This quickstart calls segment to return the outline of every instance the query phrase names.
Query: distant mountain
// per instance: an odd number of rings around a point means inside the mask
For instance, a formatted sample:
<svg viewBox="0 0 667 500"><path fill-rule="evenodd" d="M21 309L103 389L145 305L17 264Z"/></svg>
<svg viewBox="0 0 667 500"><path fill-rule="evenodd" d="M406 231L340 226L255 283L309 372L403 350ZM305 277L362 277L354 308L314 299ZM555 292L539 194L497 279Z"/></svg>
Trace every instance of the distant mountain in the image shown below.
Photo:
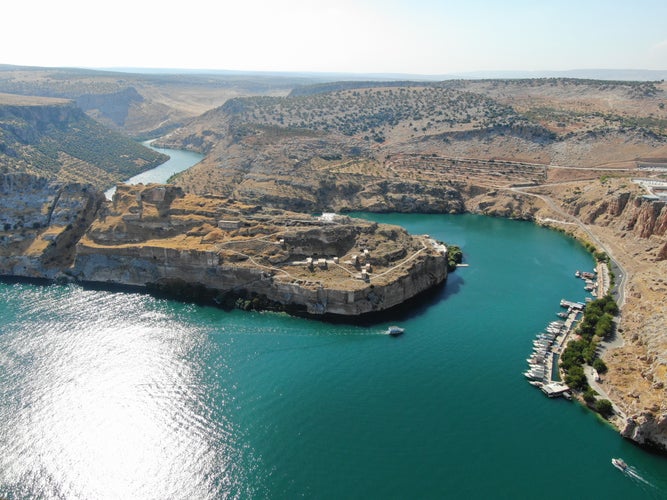
<svg viewBox="0 0 667 500"><path fill-rule="evenodd" d="M190 75L215 75L231 77L248 76L269 78L304 79L300 84L312 84L337 81L356 81L360 80L383 81L438 81L456 79L514 79L537 78L574 78L600 80L640 81L657 81L667 78L667 70L619 69L586 69L529 71L525 70L484 70L468 72L439 74L396 73L302 72L258 71L247 71L216 69L143 68L104 68L104 70L115 72L163 75L175 74Z"/></svg>
<svg viewBox="0 0 667 500"><path fill-rule="evenodd" d="M573 78L599 80L622 81L657 81L667 79L667 70L618 69L574 69L576 70L558 71L482 71L460 73L452 75L448 75L447 78L477 79L513 79L536 78Z"/></svg>

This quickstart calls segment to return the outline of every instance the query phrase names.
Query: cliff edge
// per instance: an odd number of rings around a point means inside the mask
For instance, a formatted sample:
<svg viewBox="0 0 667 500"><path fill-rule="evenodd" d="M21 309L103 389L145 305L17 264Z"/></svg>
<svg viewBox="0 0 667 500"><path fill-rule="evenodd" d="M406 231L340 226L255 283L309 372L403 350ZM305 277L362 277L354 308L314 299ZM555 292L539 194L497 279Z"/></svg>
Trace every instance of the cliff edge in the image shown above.
<svg viewBox="0 0 667 500"><path fill-rule="evenodd" d="M284 310L292 313L353 316L389 309L444 281L447 275L447 251L445 246L427 236L411 236L403 228L332 214L325 214L319 217L235 202L222 197L185 194L179 187L161 185L119 185L112 202L105 201L103 195L89 186L74 184L64 185L26 174L8 174L0 177L0 236L2 243L0 258L0 274L45 279L66 278L77 281L145 287L191 298L206 297L219 302L248 308Z"/></svg>

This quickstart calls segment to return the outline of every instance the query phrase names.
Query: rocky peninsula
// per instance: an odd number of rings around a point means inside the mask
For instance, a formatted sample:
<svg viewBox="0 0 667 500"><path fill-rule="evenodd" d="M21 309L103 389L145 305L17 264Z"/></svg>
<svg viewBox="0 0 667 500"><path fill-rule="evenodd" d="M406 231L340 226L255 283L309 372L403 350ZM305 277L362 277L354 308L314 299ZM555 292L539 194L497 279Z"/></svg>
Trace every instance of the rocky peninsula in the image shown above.
<svg viewBox="0 0 667 500"><path fill-rule="evenodd" d="M0 273L5 275L144 287L187 297L209 297L221 304L234 304L246 308L285 310L296 314L354 316L389 309L443 282L447 275L447 251L445 246L427 236L411 236L404 229L334 214L324 214L318 217L237 202L222 197L187 194L180 188L164 185L119 185L112 202L105 202L101 194L88 186L59 184L24 174L6 174L1 179L3 244L0 256Z"/></svg>

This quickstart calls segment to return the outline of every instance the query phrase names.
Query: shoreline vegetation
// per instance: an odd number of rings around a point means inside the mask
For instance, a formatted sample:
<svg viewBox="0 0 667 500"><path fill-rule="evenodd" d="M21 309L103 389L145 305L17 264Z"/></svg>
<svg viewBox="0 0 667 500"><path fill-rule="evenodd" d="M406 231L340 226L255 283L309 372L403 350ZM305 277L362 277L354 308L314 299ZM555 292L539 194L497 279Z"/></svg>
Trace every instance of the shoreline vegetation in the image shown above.
<svg viewBox="0 0 667 500"><path fill-rule="evenodd" d="M559 371L561 378L574 393L582 404L600 415L618 431L622 430L610 419L615 414L620 413L611 400L602 397L591 385L584 366L590 366L595 380L608 371L608 367L600 356L603 342L608 342L620 333L617 327L618 318L623 312L612 295L616 287L616 278L612 268L612 260L604 250L600 250L586 239L565 228L554 225L552 221L543 221L540 225L568 235L584 246L597 263L605 265L610 277L609 288L602 297L589 302L584 306L583 315L559 358Z"/></svg>

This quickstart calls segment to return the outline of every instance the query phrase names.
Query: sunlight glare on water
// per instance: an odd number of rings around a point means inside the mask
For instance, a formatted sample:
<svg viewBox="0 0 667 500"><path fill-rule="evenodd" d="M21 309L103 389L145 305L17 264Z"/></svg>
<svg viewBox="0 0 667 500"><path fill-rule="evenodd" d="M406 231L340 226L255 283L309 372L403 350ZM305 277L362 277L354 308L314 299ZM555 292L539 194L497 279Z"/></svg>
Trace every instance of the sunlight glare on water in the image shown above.
<svg viewBox="0 0 667 500"><path fill-rule="evenodd" d="M232 482L234 450L221 448L233 432L224 422L212 420L200 384L196 350L201 347L202 335L192 326L171 320L167 323L159 311L145 311L146 305L154 300L132 294L111 294L72 288L64 293L57 287L27 288L25 293L34 294L21 310L14 311L15 320L3 328L2 345L4 376L20 380L11 394L3 394L0 410L4 429L12 429L12 433L1 436L10 452L0 455L0 477L3 484L14 484L28 496L36 491L55 497L74 498L211 498L218 496L219 485Z"/></svg>

